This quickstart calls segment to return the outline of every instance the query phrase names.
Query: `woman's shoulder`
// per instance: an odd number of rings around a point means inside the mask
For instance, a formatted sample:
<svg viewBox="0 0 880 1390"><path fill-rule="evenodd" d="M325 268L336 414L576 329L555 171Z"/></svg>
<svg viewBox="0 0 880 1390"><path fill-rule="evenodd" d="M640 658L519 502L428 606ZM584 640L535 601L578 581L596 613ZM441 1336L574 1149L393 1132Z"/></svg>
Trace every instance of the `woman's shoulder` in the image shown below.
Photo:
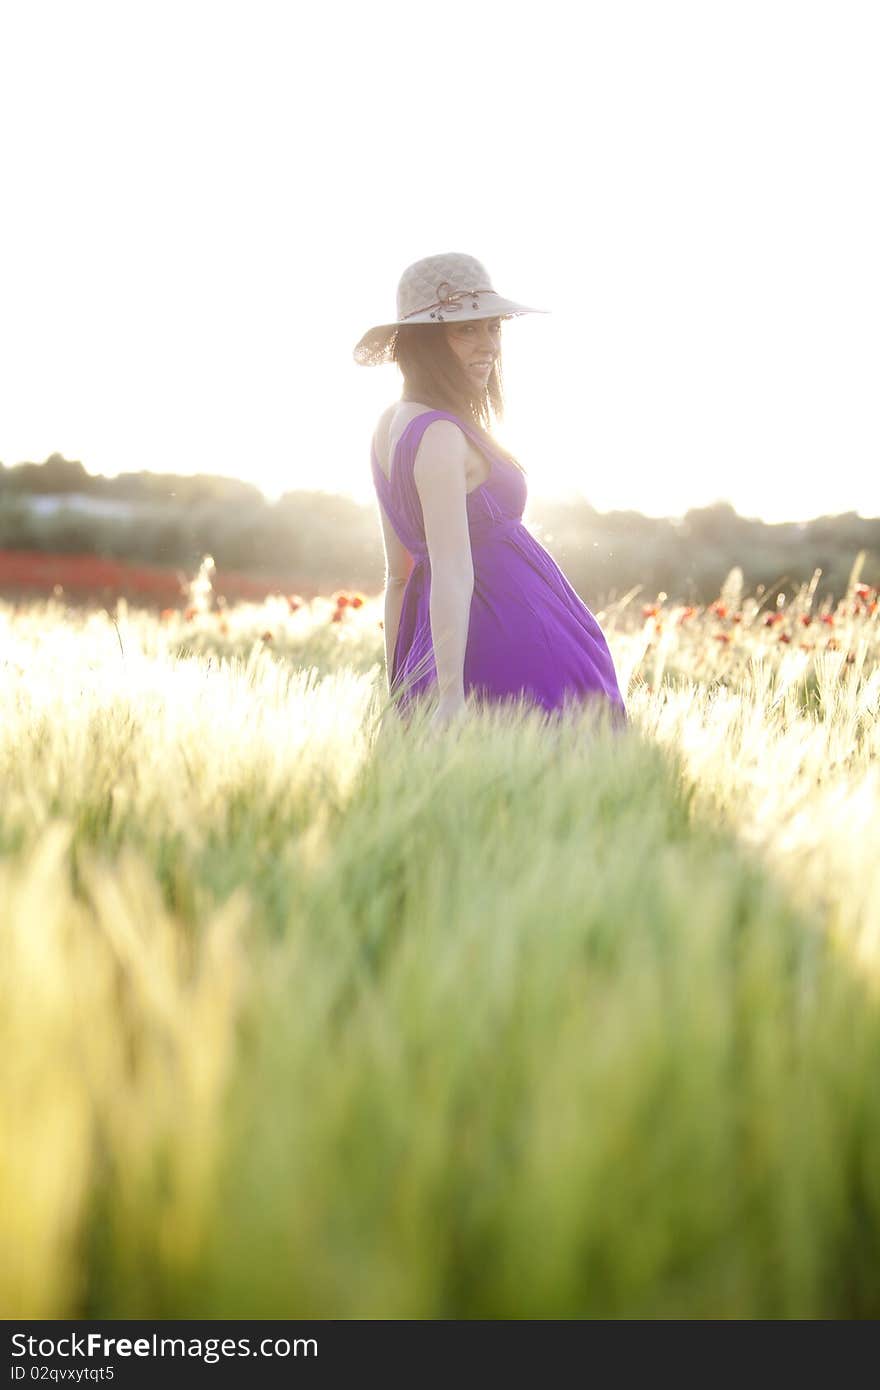
<svg viewBox="0 0 880 1390"><path fill-rule="evenodd" d="M377 422L373 435L373 447L385 473L388 474L388 460L403 431L410 422L418 416L435 408L419 402L396 400L383 410Z"/></svg>
<svg viewBox="0 0 880 1390"><path fill-rule="evenodd" d="M396 424L404 425L417 416L434 409L434 407L418 402L406 400L395 400L382 413L378 420L377 432L383 429L392 430Z"/></svg>

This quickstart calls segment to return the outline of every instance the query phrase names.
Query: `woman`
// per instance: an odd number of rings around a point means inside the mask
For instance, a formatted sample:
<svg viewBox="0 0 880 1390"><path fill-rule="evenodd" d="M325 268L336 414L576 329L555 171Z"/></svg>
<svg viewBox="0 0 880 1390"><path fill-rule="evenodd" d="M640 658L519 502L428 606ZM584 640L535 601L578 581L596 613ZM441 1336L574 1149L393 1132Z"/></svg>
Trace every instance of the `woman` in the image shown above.
<svg viewBox="0 0 880 1390"><path fill-rule="evenodd" d="M496 295L484 265L461 252L423 258L406 268L397 287L397 320L371 328L358 342L353 355L362 366L396 361L405 380L402 396L382 414L372 441L371 460L386 554L385 639L389 690L402 712L428 692L439 696L434 720L443 726L465 709L469 696L478 703L524 699L549 711L561 711L568 702L605 701L614 724L626 725L627 715L610 652L598 623L552 558L521 522L528 491L523 469L489 434L491 419L503 417L501 378L501 320L536 311Z"/></svg>

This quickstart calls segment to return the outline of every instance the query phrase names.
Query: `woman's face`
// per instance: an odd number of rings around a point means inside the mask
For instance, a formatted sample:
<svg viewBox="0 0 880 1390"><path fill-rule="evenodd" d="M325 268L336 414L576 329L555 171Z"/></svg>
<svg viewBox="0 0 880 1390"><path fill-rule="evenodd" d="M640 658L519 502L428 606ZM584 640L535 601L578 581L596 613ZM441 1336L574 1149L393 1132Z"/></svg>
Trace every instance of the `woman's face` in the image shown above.
<svg viewBox="0 0 880 1390"><path fill-rule="evenodd" d="M469 378L480 390L484 388L500 350L501 332L501 317L487 319L479 319L445 324L447 341Z"/></svg>

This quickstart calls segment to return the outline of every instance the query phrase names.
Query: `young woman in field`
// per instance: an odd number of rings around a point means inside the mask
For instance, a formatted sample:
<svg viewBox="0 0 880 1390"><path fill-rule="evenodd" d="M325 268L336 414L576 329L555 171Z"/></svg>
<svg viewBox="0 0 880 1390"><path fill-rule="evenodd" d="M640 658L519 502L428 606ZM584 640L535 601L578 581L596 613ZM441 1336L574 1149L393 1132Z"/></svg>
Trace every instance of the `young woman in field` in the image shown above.
<svg viewBox="0 0 880 1390"><path fill-rule="evenodd" d="M429 692L439 697L433 720L443 726L465 709L469 700L497 702L520 697L554 712L573 701L601 700L617 725L628 721L611 654L599 625L552 558L521 522L528 492L523 469L488 433L493 418L503 419L501 375L501 321L537 311L498 296L482 263L458 252L418 260L404 271L397 289L397 320L368 329L354 349L355 361L365 366L394 360L403 374L403 395L383 412L372 439L371 460L386 554L385 641L389 690L401 711Z"/></svg>

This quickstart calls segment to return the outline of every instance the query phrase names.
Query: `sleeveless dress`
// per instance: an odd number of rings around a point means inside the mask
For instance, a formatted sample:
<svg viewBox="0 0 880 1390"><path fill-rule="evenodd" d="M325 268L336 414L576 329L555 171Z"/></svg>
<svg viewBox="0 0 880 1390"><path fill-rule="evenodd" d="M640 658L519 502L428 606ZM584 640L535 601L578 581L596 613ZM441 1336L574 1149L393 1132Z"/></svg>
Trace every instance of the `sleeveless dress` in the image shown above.
<svg viewBox="0 0 880 1390"><path fill-rule="evenodd" d="M388 687L401 713L436 686L429 608L431 574L421 505L413 472L418 445L427 426L437 419L453 420L488 457L492 466L487 480L466 495L474 580L463 674L466 697L472 692L476 703L495 703L522 696L549 711L561 712L567 703L597 700L605 704L613 728L626 726L628 718L609 647L597 621L569 583L557 564L521 521L528 494L525 478L518 468L489 449L474 427L450 411L428 410L409 420L395 447L387 479L371 446L371 459L376 493L395 531L415 562L405 588Z"/></svg>

